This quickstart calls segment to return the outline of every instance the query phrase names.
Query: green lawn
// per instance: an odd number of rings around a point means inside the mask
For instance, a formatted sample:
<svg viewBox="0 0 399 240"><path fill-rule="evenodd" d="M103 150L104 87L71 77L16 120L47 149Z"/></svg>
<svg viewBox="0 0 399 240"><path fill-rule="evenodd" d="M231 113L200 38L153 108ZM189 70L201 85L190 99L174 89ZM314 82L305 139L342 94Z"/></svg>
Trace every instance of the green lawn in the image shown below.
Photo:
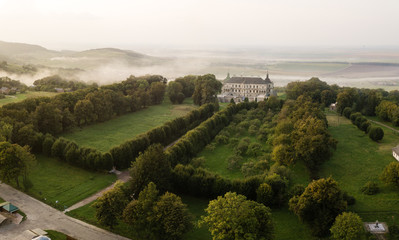
<svg viewBox="0 0 399 240"><path fill-rule="evenodd" d="M67 235L64 234L60 232L53 230L44 230L48 233L47 236L53 240L67 240Z"/></svg>
<svg viewBox="0 0 399 240"><path fill-rule="evenodd" d="M60 136L76 142L80 146L85 146L92 147L101 151L105 152L115 146L119 145L127 140L132 138L153 128L161 125L165 122L184 115L195 108L191 99L186 99L184 103L180 105L172 105L170 102L165 100L162 104L149 107L143 110L121 116L105 122L87 126L81 129L77 129L70 133L66 133Z"/></svg>
<svg viewBox="0 0 399 240"><path fill-rule="evenodd" d="M52 92L33 91L26 91L28 92L14 95L6 96L6 98L2 99L0 99L0 106L10 103L14 102L18 102L23 100L27 98L34 97L40 97L44 96L49 97L56 95L58 93Z"/></svg>
<svg viewBox="0 0 399 240"><path fill-rule="evenodd" d="M70 165L53 158L49 158L42 155L37 155L37 163L30 172L29 177L34 186L27 193L40 200L61 210L63 210L65 206L69 207L75 203L88 197L110 185L116 180L116 176L112 174L107 174L87 171ZM58 200L58 204L54 203Z"/></svg>
<svg viewBox="0 0 399 240"><path fill-rule="evenodd" d="M393 216L399 217L399 191L383 184L379 179L382 170L391 162L396 160L392 156L391 148L397 145L399 141L399 136L392 131L383 127L385 135L382 141L378 143L372 141L371 139L348 120L343 117L339 117L339 125L337 116L328 116L329 124L329 130L333 137L338 140L338 144L337 149L330 160L323 164L320 175L325 177L332 176L339 183L341 188L356 198L356 204L350 207L349 210L356 212L362 217L364 221L390 221ZM360 193L360 188L368 181L376 181L379 185L382 192L371 196Z"/></svg>

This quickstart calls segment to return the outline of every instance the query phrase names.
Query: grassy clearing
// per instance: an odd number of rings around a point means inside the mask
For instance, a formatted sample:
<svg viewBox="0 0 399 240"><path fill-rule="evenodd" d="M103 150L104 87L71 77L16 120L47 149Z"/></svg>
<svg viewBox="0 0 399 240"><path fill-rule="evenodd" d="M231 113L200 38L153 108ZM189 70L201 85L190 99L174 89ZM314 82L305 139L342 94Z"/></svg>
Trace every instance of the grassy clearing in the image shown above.
<svg viewBox="0 0 399 240"><path fill-rule="evenodd" d="M2 106L6 104L14 102L18 102L28 98L41 97L51 97L57 94L58 93L52 92L33 91L28 91L25 93L18 94L14 95L6 96L6 98L2 99L0 99L0 106Z"/></svg>
<svg viewBox="0 0 399 240"><path fill-rule="evenodd" d="M165 100L162 104L149 107L146 109L136 112L124 115L108 121L85 127L81 129L75 129L75 131L61 135L63 137L76 142L80 146L85 146L94 148L99 150L105 152L115 146L119 145L127 140L132 138L153 128L161 125L165 122L184 115L195 108L191 99L186 99L182 105L173 105L168 101Z"/></svg>
<svg viewBox="0 0 399 240"><path fill-rule="evenodd" d="M230 170L228 168L228 158L234 155L234 151L233 147L226 144L217 144L215 149L211 150L206 148L201 152L199 153L198 157L204 157L205 159L204 167L209 170L226 178L231 179L239 179L244 177L240 169L236 169ZM245 137L249 137L251 139L251 143L255 142L259 143L263 145L260 141L257 140L255 136L250 136L246 129L245 133L240 136L240 139ZM251 157L246 155L243 156L244 160L242 163L246 163L252 159ZM210 144L216 144L215 139ZM265 146L263 150L266 150L267 146Z"/></svg>
<svg viewBox="0 0 399 240"><path fill-rule="evenodd" d="M29 177L34 186L26 193L40 200L61 210L64 210L64 206L68 207L79 201L84 199L103 189L113 183L116 179L115 175L87 171L70 165L64 162L59 161L55 159L46 157L42 155L37 155L37 163L30 172ZM54 203L58 200L58 204Z"/></svg>
<svg viewBox="0 0 399 240"><path fill-rule="evenodd" d="M398 217L399 201L397 201L399 195L399 191L383 184L379 179L381 172L390 162L395 161L391 154L391 148L397 145L399 141L399 136L391 130L383 127L385 135L382 141L378 143L372 141L371 139L348 120L342 117L337 117L330 114L328 117L330 127L329 130L333 137L339 141L337 148L330 160L323 164L320 175L326 177L331 176L340 183L340 188L356 198L356 204L350 207L349 210L356 212L362 217L364 221L391 221L393 216ZM360 193L360 189L367 181L376 181L379 185L382 192L371 196Z"/></svg>

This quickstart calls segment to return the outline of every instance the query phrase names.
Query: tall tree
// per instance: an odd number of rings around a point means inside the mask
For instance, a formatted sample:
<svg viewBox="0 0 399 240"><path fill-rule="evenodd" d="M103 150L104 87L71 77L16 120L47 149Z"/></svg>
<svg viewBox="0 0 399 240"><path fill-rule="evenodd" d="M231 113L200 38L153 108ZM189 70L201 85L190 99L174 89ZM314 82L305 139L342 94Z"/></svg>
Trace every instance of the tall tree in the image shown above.
<svg viewBox="0 0 399 240"><path fill-rule="evenodd" d="M319 237L327 235L336 217L345 210L346 210L347 204L343 197L343 192L338 187L337 182L330 177L326 179L313 180L306 188L304 192L299 196L292 197L289 202L289 207L299 218L302 221L309 224L314 235Z"/></svg>
<svg viewBox="0 0 399 240"><path fill-rule="evenodd" d="M123 220L127 223L137 232L140 239L156 240L157 239L174 240L180 239L184 233L186 233L192 226L190 213L189 213L186 205L182 203L181 198L171 193L167 192L159 198L158 191L154 183L150 182L139 195L138 199L134 199L128 204L123 213Z"/></svg>
<svg viewBox="0 0 399 240"><path fill-rule="evenodd" d="M220 92L222 87L222 83L216 79L215 75L211 74L205 74L207 75L198 76L198 77L195 83L195 89L193 95L193 99L195 104L200 105L213 102L216 100L216 94Z"/></svg>
<svg viewBox="0 0 399 240"><path fill-rule="evenodd" d="M159 104L163 101L166 87L164 83L162 82L152 82L150 88L150 93L152 104Z"/></svg>
<svg viewBox="0 0 399 240"><path fill-rule="evenodd" d="M29 151L29 147L22 147L16 144L12 144L7 142L0 142L0 180L7 182L9 182L13 179L16 183L19 188L19 177L22 176L25 180L27 176L29 168L33 165L35 161L35 157Z"/></svg>
<svg viewBox="0 0 399 240"><path fill-rule="evenodd" d="M125 206L129 203L122 189L123 182L117 181L114 187L106 192L100 197L97 200L93 205L96 209L96 217L100 224L110 227L111 229L118 224L118 220L122 215Z"/></svg>
<svg viewBox="0 0 399 240"><path fill-rule="evenodd" d="M156 144L152 145L145 151L137 157L136 161L132 163L132 167L129 169L131 177L131 186L132 190L135 194L139 194L150 182L154 182L159 188L161 192L166 191L169 187L169 180L171 172L170 165L164 154L162 145Z"/></svg>
<svg viewBox="0 0 399 240"><path fill-rule="evenodd" d="M247 200L245 196L230 192L227 192L224 196L220 196L215 200L210 201L209 205L205 210L207 215L202 217L199 225L207 225L214 239L220 239L218 240L226 239L247 240L258 239L265 240L274 239L273 235L274 231L271 216L270 209L262 204L253 201Z"/></svg>

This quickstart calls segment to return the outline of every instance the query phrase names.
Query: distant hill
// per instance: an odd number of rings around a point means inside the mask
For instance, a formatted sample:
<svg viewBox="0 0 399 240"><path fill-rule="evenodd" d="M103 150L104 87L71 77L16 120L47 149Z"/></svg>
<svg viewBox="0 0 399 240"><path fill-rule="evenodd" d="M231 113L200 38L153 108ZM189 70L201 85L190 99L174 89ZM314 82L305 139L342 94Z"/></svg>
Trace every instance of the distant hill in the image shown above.
<svg viewBox="0 0 399 240"><path fill-rule="evenodd" d="M22 59L31 60L37 58L45 58L55 56L59 53L56 51L49 50L41 46L22 43L15 43L0 41L0 55L10 59L20 60Z"/></svg>
<svg viewBox="0 0 399 240"><path fill-rule="evenodd" d="M124 50L113 48L107 48L93 49L79 52L73 51L56 51L47 49L41 46L22 43L13 43L0 41L0 61L7 61L22 64L26 64L39 65L45 67L89 69L111 63L119 63L128 65L139 66L163 63L165 60L161 58L154 57L128 50Z"/></svg>

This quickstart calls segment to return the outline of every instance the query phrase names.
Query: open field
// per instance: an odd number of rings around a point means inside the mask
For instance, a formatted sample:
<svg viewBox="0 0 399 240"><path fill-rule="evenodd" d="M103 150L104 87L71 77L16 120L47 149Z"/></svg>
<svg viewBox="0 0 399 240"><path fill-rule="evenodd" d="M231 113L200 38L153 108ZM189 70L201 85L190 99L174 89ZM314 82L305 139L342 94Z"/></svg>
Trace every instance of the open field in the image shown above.
<svg viewBox="0 0 399 240"><path fill-rule="evenodd" d="M34 97L41 97L45 96L46 97L50 97L55 95L58 93L52 92L33 91L28 91L28 92L14 95L6 96L6 98L2 99L0 99L0 106L2 106L9 103L22 101L23 100L27 98Z"/></svg>
<svg viewBox="0 0 399 240"><path fill-rule="evenodd" d="M318 73L337 71L344 69L349 66L351 66L347 63L341 62L281 62L270 66L270 70L282 72L309 72L313 74Z"/></svg>
<svg viewBox="0 0 399 240"><path fill-rule="evenodd" d="M84 127L81 129L77 128L73 132L62 134L61 136L76 142L80 146L85 146L94 148L105 152L115 146L119 145L127 140L132 138L153 128L161 125L167 121L184 115L195 108L192 102L192 99L186 99L182 105L172 105L169 100L165 100L163 104L152 106L137 112L127 114L110 120L105 122Z"/></svg>
<svg viewBox="0 0 399 240"><path fill-rule="evenodd" d="M379 143L374 142L365 134L361 131L346 118L329 115L328 120L330 125L329 130L333 137L339 141L337 148L330 160L323 164L320 175L324 177L332 176L340 184L340 188L356 198L356 204L349 207L349 210L356 212L362 217L364 221L373 221L377 220L391 222L392 216L399 217L399 203L397 200L399 196L398 190L383 184L379 179L379 177L385 167L391 162L396 160L392 156L391 148L397 145L399 141L399 135L388 129L383 127L385 134L383 140ZM373 181L377 182L380 188L381 192L375 195L365 195L360 192L360 188L368 181Z"/></svg>
<svg viewBox="0 0 399 240"><path fill-rule="evenodd" d="M42 155L37 155L37 163L31 170L28 178L30 179L34 186L26 193L44 202L63 211L65 206L70 206L79 201L99 191L112 184L116 179L115 175L87 171L70 165L53 158L49 158ZM58 200L58 204L54 203ZM22 184L22 179L19 183Z"/></svg>

